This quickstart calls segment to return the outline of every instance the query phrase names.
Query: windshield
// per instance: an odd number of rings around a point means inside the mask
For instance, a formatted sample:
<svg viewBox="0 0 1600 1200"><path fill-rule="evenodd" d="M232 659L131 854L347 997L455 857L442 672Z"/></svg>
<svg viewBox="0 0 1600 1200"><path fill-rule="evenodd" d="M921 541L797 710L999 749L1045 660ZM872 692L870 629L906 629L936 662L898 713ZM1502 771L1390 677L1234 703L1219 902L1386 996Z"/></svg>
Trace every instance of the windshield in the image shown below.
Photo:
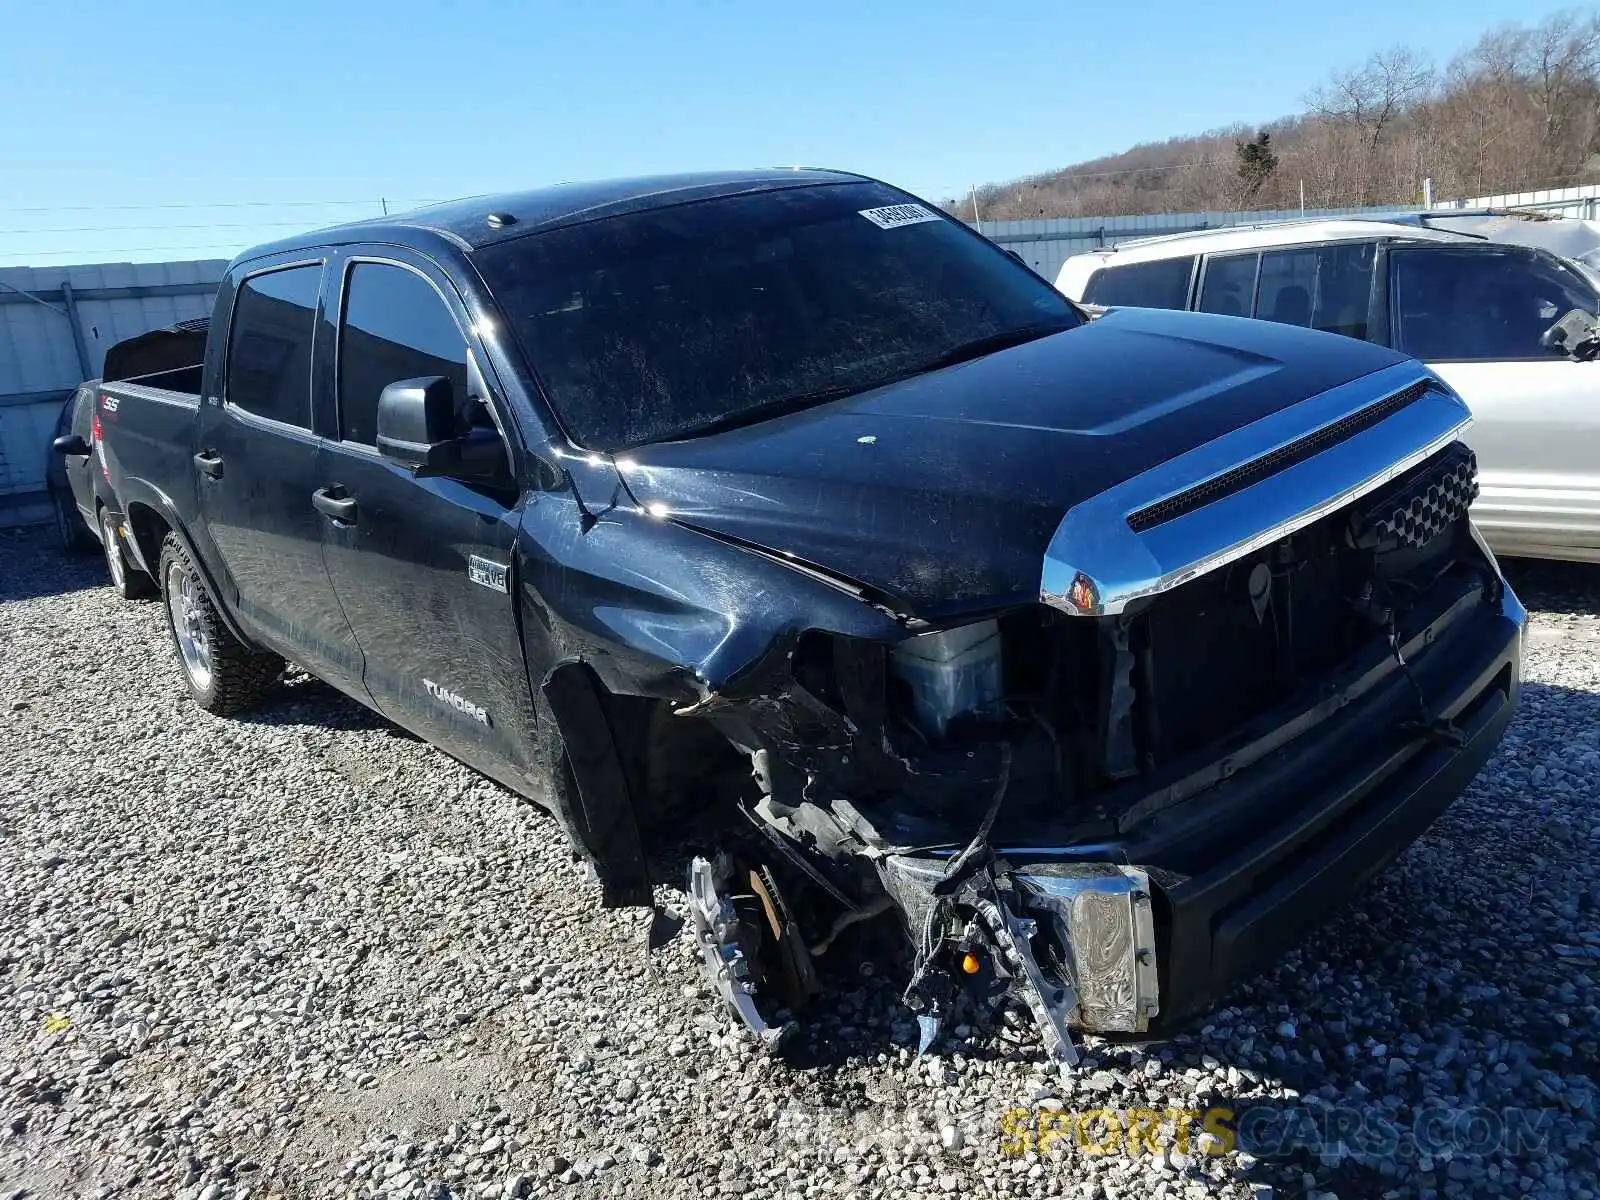
<svg viewBox="0 0 1600 1200"><path fill-rule="evenodd" d="M481 270L567 432L580 446L602 451L694 435L865 389L981 351L1078 325L1079 315L1050 285L987 241L882 184L863 183L792 188L719 199L614 217L526 237L485 249L478 255Z"/></svg>

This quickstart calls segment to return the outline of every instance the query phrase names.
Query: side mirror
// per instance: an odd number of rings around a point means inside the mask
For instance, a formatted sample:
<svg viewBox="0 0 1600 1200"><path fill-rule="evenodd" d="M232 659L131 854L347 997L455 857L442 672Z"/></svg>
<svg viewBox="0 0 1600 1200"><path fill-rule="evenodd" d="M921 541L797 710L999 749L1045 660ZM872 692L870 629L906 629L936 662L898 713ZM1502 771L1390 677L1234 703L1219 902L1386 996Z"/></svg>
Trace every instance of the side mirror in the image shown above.
<svg viewBox="0 0 1600 1200"><path fill-rule="evenodd" d="M1600 323L1595 316L1580 309L1574 309L1566 314L1542 334L1539 341L1541 346L1579 361L1590 361L1600 355Z"/></svg>
<svg viewBox="0 0 1600 1200"><path fill-rule="evenodd" d="M410 378L389 384L381 391L376 420L376 447L382 455L412 470L433 466L442 466L450 458L455 442L465 431L459 418L450 381L443 376Z"/></svg>
<svg viewBox="0 0 1600 1200"><path fill-rule="evenodd" d="M506 468L505 449L496 430L473 428L462 418L450 380L435 375L399 381L387 385L380 394L376 423L376 446L381 455L409 469L418 478L449 476L479 479L501 476Z"/></svg>
<svg viewBox="0 0 1600 1200"><path fill-rule="evenodd" d="M87 456L92 452L90 446L81 435L72 434L57 437L52 441L51 446L53 453L64 456Z"/></svg>

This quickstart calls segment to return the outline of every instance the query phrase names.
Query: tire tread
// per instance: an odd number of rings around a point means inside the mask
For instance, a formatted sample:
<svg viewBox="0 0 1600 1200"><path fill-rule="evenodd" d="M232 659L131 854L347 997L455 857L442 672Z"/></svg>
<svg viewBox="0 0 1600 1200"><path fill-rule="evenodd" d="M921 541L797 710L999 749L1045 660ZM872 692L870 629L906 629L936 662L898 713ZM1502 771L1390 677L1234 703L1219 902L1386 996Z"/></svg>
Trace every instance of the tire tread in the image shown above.
<svg viewBox="0 0 1600 1200"><path fill-rule="evenodd" d="M223 621L187 550L176 534L168 533L162 544L159 572L164 584L173 563L178 563L198 589L202 615L211 649L212 675L210 688L204 693L195 687L179 656L179 668L190 694L199 707L216 715L229 716L248 710L257 703L282 673L286 662L276 654L251 647L240 641ZM175 652L178 646L169 607L167 614Z"/></svg>

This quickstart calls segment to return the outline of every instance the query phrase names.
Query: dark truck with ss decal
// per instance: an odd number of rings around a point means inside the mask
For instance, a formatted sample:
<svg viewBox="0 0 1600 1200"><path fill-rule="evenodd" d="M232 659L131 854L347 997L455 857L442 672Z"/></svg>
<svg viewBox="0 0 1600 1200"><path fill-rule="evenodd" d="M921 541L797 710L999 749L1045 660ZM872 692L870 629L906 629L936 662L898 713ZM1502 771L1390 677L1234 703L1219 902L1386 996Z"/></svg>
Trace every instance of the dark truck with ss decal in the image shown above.
<svg viewBox="0 0 1600 1200"><path fill-rule="evenodd" d="M1427 827L1490 756L1517 703L1523 611L1466 515L1476 489L1464 404L1427 369L1382 347L1292 327L1198 314L1121 310L1092 321L1028 269L957 221L880 182L834 171L782 170L575 185L451 204L295 238L243 254L226 272L199 363L100 388L104 452L132 554L161 588L188 690L211 712L244 709L292 662L554 813L600 880L603 904L643 904L683 828L711 830L688 865L688 905L708 974L731 1011L775 1043L865 917L897 915L912 944L906 994L929 1044L956 1003L1026 1008L1051 1053L1074 1062L1072 1030L1146 1034L1196 1012L1355 892Z"/></svg>

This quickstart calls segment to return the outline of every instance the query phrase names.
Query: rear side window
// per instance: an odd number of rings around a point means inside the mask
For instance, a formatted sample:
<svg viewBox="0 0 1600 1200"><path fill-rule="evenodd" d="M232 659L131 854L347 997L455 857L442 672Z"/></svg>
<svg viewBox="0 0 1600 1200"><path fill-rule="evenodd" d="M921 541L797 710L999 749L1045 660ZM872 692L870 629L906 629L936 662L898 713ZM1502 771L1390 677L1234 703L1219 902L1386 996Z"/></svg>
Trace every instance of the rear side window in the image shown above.
<svg viewBox="0 0 1600 1200"><path fill-rule="evenodd" d="M339 407L341 440L367 445L376 444L376 421L379 398L384 387L400 380L441 375L450 381L458 407L467 403L467 346L450 310L436 289L423 277L398 265L358 262L352 267L348 281L339 346Z"/></svg>
<svg viewBox="0 0 1600 1200"><path fill-rule="evenodd" d="M1235 316L1249 316L1253 314L1258 254L1250 254L1212 257L1208 259L1204 271L1198 307L1198 311Z"/></svg>
<svg viewBox="0 0 1600 1200"><path fill-rule="evenodd" d="M255 415L307 429L310 425L310 369L315 317L322 267L314 264L253 276L240 283L234 305L227 369L227 398L229 403Z"/></svg>
<svg viewBox="0 0 1600 1200"><path fill-rule="evenodd" d="M1186 307L1194 260L1193 256L1103 268L1092 275L1086 286L1083 298L1084 302L1108 307L1121 306L1181 309Z"/></svg>
<svg viewBox="0 0 1600 1200"><path fill-rule="evenodd" d="M1255 315L1263 319L1324 330L1365 339L1375 254L1374 243L1355 243L1285 251L1271 251L1262 253Z"/></svg>
<svg viewBox="0 0 1600 1200"><path fill-rule="evenodd" d="M1262 255L1256 316L1273 322L1310 327L1312 314L1312 301L1316 284L1317 253L1313 250L1269 252Z"/></svg>

